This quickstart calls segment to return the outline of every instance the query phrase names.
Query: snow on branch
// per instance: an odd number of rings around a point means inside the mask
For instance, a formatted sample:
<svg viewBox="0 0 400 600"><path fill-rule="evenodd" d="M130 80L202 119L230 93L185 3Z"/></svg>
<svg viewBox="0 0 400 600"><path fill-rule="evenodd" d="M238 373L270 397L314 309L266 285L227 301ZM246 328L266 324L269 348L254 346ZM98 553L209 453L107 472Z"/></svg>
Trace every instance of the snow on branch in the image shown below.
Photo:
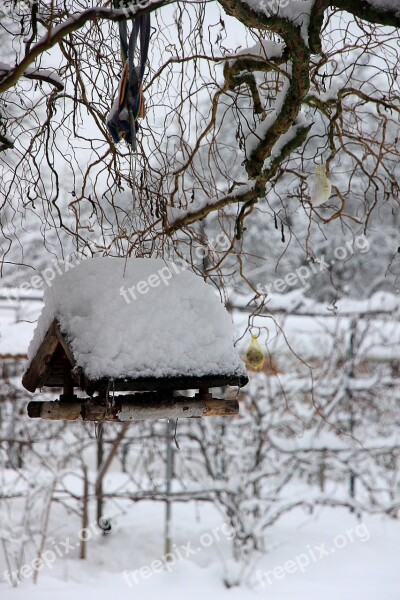
<svg viewBox="0 0 400 600"><path fill-rule="evenodd" d="M0 134L0 152L2 152L7 149L12 148L13 148L14 144L12 140L4 135Z"/></svg>
<svg viewBox="0 0 400 600"><path fill-rule="evenodd" d="M400 5L398 0L333 0L330 4L332 6L348 12L353 15L371 23L396 27L400 27Z"/></svg>
<svg viewBox="0 0 400 600"><path fill-rule="evenodd" d="M138 16L154 10L169 3L169 0L155 0L143 4L139 3L134 7L130 6L122 9L112 9L101 7L94 7L75 14L71 16L63 22L48 30L46 34L34 44L26 56L10 71L0 79L0 94L16 84L19 78L23 76L33 62L42 54L59 43L66 36L82 28L88 22L103 19L119 22L129 17Z"/></svg>
<svg viewBox="0 0 400 600"><path fill-rule="evenodd" d="M22 76L29 79L36 80L49 83L55 87L60 91L64 90L64 85L62 81L58 75L52 71L44 69L29 67L23 72ZM9 65L4 63L0 63L0 76L4 77L13 71L13 67Z"/></svg>

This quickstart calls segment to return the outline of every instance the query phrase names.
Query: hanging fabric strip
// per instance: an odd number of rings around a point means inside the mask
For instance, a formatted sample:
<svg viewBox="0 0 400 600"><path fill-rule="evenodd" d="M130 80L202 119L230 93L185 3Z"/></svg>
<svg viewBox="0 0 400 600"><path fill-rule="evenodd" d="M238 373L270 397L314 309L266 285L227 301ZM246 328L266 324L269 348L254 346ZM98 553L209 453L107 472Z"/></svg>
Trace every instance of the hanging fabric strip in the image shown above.
<svg viewBox="0 0 400 600"><path fill-rule="evenodd" d="M122 73L119 87L118 98L114 103L107 119L107 126L116 144L123 138L136 150L136 134L139 128L138 119L144 117L144 106L142 84L148 54L150 35L150 14L144 14L134 19L128 43L127 22L122 20L119 24L119 31L122 61L124 66ZM134 57L139 35L140 33L140 57L139 66L135 66Z"/></svg>

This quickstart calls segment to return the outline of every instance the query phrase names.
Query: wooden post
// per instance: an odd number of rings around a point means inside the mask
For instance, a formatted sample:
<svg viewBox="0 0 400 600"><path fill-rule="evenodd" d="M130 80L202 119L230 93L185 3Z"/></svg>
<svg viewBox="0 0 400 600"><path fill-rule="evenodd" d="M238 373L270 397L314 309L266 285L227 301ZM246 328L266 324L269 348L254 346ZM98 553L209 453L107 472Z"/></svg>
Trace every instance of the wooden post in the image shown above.
<svg viewBox="0 0 400 600"><path fill-rule="evenodd" d="M63 362L64 362L64 370L63 389L63 393L60 398L61 401L73 401L78 397L74 393L74 383L71 374L71 365L68 359L66 357Z"/></svg>
<svg viewBox="0 0 400 600"><path fill-rule="evenodd" d="M98 443L98 467L95 487L97 498L97 522L100 527L105 533L111 531L111 525L108 520L104 519L103 512L103 479L109 468L130 425L130 422L124 422L119 431L117 436L113 441L108 455L104 458L104 455L102 425L101 426L101 431ZM99 451L101 441L101 455Z"/></svg>
<svg viewBox="0 0 400 600"><path fill-rule="evenodd" d="M172 547L171 528L172 505L171 496L171 490L173 475L173 448L172 441L174 428L174 424L172 420L168 418L166 433L166 499L165 522L165 555L169 555Z"/></svg>
<svg viewBox="0 0 400 600"><path fill-rule="evenodd" d="M88 526L88 509L89 487L88 474L86 465L83 465L83 476L84 480L83 491L83 502L82 525L82 529L86 529ZM82 536L80 546L80 559L86 559L87 555L87 538Z"/></svg>
<svg viewBox="0 0 400 600"><path fill-rule="evenodd" d="M96 516L97 522L100 526L102 515L103 517L103 478L98 476L102 469L104 449L103 442L103 423L100 423L98 427L97 452L97 474L95 486L96 502Z"/></svg>
<svg viewBox="0 0 400 600"><path fill-rule="evenodd" d="M108 410L104 398L78 399L72 402L64 401L41 402L35 401L28 403L28 415L32 418L40 418L50 420L110 421L123 422L135 420L172 418L170 419L216 416L230 416L238 414L239 410L238 401L212 398L208 393L202 398L198 395L191 397L172 397L158 393L148 392L144 393L121 395L114 398L113 404Z"/></svg>
<svg viewBox="0 0 400 600"><path fill-rule="evenodd" d="M348 397L349 423L349 433L352 438L354 434L355 419L354 418L353 395L352 386L355 376L354 362L355 360L355 343L357 323L356 319L352 319L350 325L350 336L349 353L350 367L348 377L347 395ZM354 502L355 494L355 487L356 477L354 471L350 469L349 478L349 493L351 502ZM349 512L354 513L354 507L352 505Z"/></svg>

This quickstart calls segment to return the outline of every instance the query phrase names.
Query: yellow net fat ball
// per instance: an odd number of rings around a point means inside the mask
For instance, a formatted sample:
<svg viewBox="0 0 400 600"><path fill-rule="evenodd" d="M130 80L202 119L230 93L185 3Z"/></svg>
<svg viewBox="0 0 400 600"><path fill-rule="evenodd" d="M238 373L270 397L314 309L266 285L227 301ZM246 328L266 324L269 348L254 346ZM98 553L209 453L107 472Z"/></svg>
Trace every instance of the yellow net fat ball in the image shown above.
<svg viewBox="0 0 400 600"><path fill-rule="evenodd" d="M328 178L325 163L316 166L312 187L311 191L311 195L310 202L313 207L317 207L321 205L326 202L329 198L331 194L331 183Z"/></svg>
<svg viewBox="0 0 400 600"><path fill-rule="evenodd" d="M246 364L248 368L258 371L262 369L265 360L265 356L262 348L258 340L256 335L252 335L252 338L247 349L246 354Z"/></svg>

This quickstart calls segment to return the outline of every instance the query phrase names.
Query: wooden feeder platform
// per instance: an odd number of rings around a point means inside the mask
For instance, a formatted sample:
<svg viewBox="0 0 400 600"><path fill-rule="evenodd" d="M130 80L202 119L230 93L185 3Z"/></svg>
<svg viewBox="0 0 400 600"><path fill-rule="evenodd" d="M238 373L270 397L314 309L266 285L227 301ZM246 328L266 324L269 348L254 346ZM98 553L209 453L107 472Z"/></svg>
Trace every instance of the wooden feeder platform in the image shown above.
<svg viewBox="0 0 400 600"><path fill-rule="evenodd" d="M33 358L22 380L23 386L32 393L38 389L49 388L63 388L59 401L31 401L27 408L29 417L53 420L109 421L118 422L149 419L215 416L231 416L239 413L238 400L213 398L208 389L227 385L243 387L249 380L244 375L214 374L197 377L184 375L172 377L154 378L149 377L129 378L112 378L106 377L95 380L89 378L77 364L72 351L59 325L58 320L54 320L47 332L36 354ZM194 396L181 395L183 390L197 390ZM74 392L76 388L86 393L88 397L78 397ZM116 396L115 392L125 392Z"/></svg>

